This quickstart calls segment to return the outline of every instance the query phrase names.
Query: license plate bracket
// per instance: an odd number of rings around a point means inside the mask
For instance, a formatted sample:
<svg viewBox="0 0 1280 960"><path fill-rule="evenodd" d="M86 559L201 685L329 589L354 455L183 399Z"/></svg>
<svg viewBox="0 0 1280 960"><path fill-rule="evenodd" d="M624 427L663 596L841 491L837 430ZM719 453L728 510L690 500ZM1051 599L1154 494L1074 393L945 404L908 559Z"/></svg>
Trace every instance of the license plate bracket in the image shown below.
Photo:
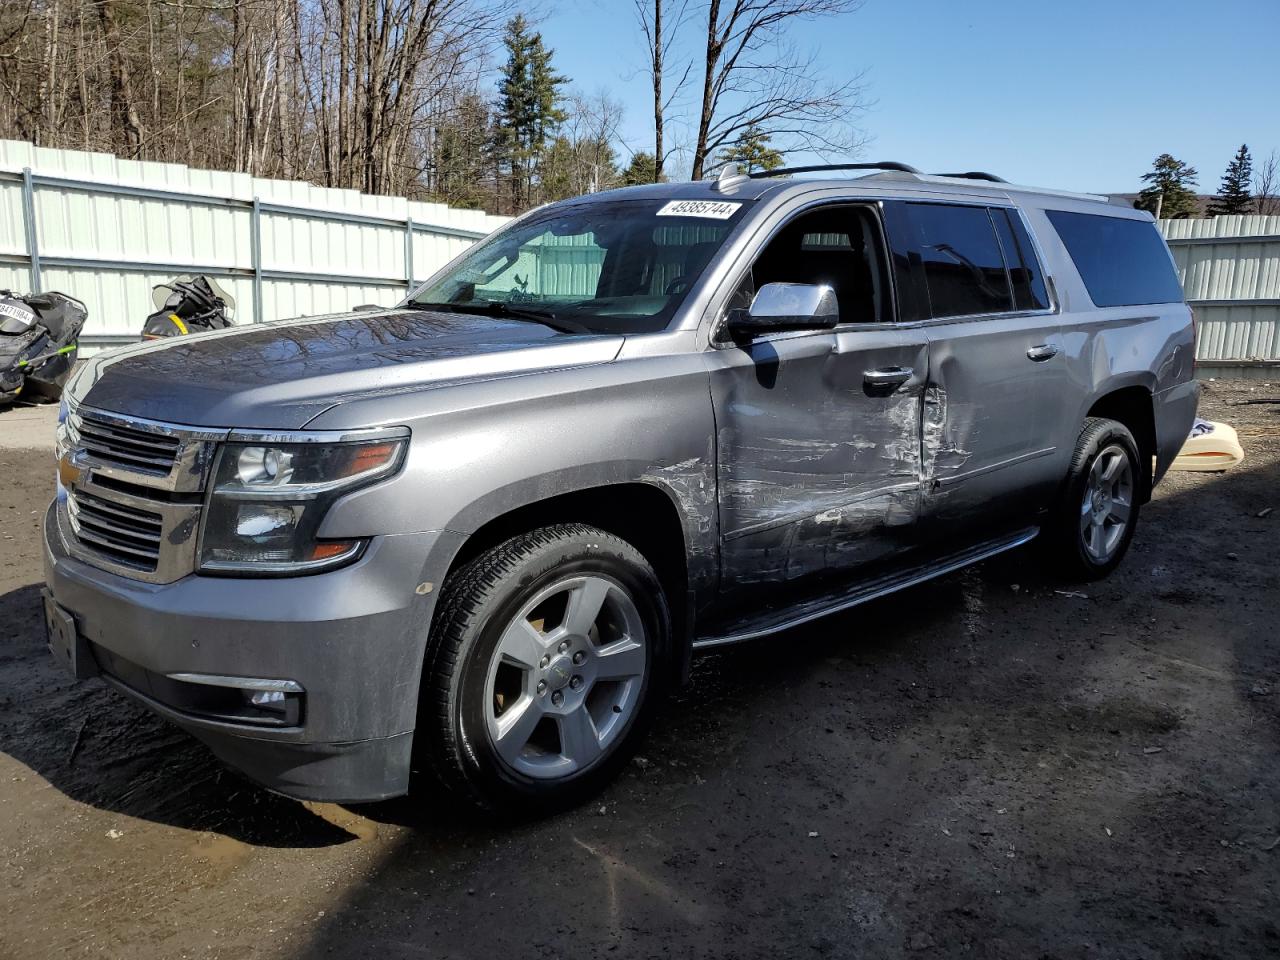
<svg viewBox="0 0 1280 960"><path fill-rule="evenodd" d="M42 593L44 608L44 616L48 646L56 661L78 679L84 679L98 675L99 671L87 641L78 629L73 615L58 605L49 592L45 589Z"/></svg>

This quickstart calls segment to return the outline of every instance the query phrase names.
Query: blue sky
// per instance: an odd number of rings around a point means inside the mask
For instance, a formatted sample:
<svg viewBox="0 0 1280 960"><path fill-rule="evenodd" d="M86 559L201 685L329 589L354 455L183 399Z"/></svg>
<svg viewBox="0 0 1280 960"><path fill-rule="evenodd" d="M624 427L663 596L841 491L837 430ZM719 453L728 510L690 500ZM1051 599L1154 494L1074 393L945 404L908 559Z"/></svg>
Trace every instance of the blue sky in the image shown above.
<svg viewBox="0 0 1280 960"><path fill-rule="evenodd" d="M1280 0L1110 0L868 0L860 12L841 18L797 25L792 37L801 48L816 51L825 70L839 78L864 69L872 106L861 125L873 139L862 159L897 159L928 170L984 169L1018 182L1085 191L1134 191L1157 153L1168 152L1200 169L1200 191L1213 192L1231 155L1245 141L1256 159L1280 145ZM650 90L643 71L644 53L630 0L553 0L539 26L560 70L587 94L606 87L626 108L622 136L633 149L652 149ZM690 51L705 34L705 20L685 26ZM675 172L687 177L687 162Z"/></svg>

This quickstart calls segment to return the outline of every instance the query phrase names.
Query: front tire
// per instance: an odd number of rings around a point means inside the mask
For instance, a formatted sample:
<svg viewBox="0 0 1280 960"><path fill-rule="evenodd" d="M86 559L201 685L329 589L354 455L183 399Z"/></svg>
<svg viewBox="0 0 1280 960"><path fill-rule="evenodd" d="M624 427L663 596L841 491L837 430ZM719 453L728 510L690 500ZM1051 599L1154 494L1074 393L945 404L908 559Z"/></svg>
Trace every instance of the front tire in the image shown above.
<svg viewBox="0 0 1280 960"><path fill-rule="evenodd" d="M1051 558L1065 575L1072 579L1089 581L1104 578L1121 563L1131 543L1139 518L1142 475L1137 444L1131 432L1118 421L1101 418L1088 418L1085 423L1076 446L1063 490L1063 497L1048 530L1047 544Z"/></svg>
<svg viewBox="0 0 1280 960"><path fill-rule="evenodd" d="M448 787L482 808L513 813L545 813L581 802L609 782L633 754L662 692L671 634L669 610L658 579L647 560L625 540L586 525L566 524L538 529L508 540L471 560L446 581L428 647L418 736L429 763Z"/></svg>

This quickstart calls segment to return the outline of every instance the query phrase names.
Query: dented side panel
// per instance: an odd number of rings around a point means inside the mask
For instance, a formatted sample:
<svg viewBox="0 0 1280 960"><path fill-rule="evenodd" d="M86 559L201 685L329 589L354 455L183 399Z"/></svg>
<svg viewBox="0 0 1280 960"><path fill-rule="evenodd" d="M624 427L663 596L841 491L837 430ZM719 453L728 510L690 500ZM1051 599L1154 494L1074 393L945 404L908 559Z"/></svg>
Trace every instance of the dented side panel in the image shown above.
<svg viewBox="0 0 1280 960"><path fill-rule="evenodd" d="M1060 459L1070 454L1057 410L1064 404L1075 407L1068 390L1067 361L1061 354L1061 330L1057 312L1049 311L931 319L932 304L907 203L895 200L886 204L886 226L895 254L895 270L899 291L909 291L921 310L908 326L922 332L929 344L929 367L922 414L922 500L919 542L944 542L951 546L982 540L1034 523L1036 514L1048 505L1065 468Z"/></svg>
<svg viewBox="0 0 1280 960"><path fill-rule="evenodd" d="M1056 316L1028 315L959 320L928 325L930 368L924 404L924 536L956 537L972 531L989 535L1027 524L1048 503L1065 468L1059 465L1065 443L1056 412L1068 397L1066 367L1061 356L1037 362L1027 354L1035 347L1061 342Z"/></svg>

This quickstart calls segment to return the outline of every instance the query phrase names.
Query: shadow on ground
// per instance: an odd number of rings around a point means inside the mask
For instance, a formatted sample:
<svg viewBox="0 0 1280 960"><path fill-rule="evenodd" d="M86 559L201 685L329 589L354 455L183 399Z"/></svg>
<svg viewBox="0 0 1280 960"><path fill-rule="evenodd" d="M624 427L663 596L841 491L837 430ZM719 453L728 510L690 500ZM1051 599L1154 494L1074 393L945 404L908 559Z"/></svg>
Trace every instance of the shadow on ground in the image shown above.
<svg viewBox="0 0 1280 960"><path fill-rule="evenodd" d="M114 691L101 680L73 681L55 665L44 643L39 585L30 585L0 596L0 620L13 635L0 642L0 751L21 762L70 798L101 809L193 830L215 831L260 846L319 846L351 840L350 833L327 822L297 802L268 793L227 770L197 740Z"/></svg>

